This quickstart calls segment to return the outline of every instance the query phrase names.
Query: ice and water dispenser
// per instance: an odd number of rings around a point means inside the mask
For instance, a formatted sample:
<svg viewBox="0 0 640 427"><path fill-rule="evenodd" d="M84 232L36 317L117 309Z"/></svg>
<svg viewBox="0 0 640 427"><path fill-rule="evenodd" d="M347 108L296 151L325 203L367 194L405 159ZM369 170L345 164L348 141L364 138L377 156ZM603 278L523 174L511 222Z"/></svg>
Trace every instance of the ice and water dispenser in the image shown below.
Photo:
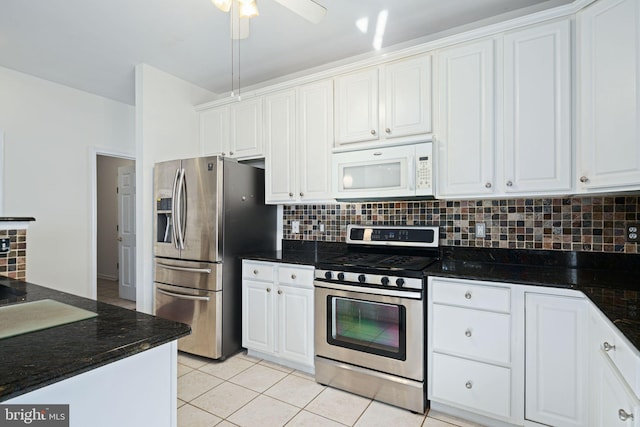
<svg viewBox="0 0 640 427"><path fill-rule="evenodd" d="M162 243L172 243L172 197L167 198L158 198L157 201L156 211L157 219L156 241Z"/></svg>

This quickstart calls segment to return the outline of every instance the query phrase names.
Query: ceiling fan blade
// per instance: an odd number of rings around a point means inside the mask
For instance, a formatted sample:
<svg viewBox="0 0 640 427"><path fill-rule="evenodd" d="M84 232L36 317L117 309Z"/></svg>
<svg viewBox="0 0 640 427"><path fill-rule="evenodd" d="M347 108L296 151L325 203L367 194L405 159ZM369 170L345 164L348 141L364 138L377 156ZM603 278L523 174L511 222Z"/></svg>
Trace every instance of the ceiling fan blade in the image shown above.
<svg viewBox="0 0 640 427"><path fill-rule="evenodd" d="M318 23L322 20L326 13L326 8L312 0L274 0L278 3L304 18L305 19L313 23Z"/></svg>
<svg viewBox="0 0 640 427"><path fill-rule="evenodd" d="M245 18L239 18L238 14L239 14L237 2L233 2L230 13L229 12L230 20L230 35L231 39L236 40L245 39L249 37L249 19Z"/></svg>

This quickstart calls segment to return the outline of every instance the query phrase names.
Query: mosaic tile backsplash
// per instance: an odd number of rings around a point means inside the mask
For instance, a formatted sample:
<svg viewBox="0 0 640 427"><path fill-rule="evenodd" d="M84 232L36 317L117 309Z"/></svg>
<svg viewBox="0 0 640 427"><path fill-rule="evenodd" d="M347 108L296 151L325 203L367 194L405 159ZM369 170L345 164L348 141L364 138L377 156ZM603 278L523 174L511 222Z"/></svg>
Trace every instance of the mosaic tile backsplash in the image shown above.
<svg viewBox="0 0 640 427"><path fill-rule="evenodd" d="M532 249L600 252L640 253L639 244L625 242L625 227L627 223L640 223L640 197L621 197L590 197L448 201L440 200L346 203L307 205L284 205L283 210L283 231L285 239L314 240L340 242L345 242L347 224L390 225L440 225L440 245L453 246ZM486 223L486 238L477 238L475 234L475 223ZM300 221L300 233L292 234L291 221Z"/></svg>
<svg viewBox="0 0 640 427"><path fill-rule="evenodd" d="M0 230L0 238L9 238L11 243L9 252L0 254L0 275L21 280L26 280L26 234L27 230L24 229L20 230Z"/></svg>

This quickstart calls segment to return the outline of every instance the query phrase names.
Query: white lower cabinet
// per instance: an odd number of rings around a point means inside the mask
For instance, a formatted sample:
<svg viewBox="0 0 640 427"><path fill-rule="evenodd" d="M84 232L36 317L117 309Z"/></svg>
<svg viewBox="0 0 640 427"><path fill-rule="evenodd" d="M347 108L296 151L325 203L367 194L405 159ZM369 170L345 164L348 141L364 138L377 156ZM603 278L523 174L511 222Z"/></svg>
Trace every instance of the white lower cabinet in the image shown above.
<svg viewBox="0 0 640 427"><path fill-rule="evenodd" d="M242 298L242 345L247 349L249 354L311 373L314 371L313 322L314 318L313 307L313 277L314 267L310 266L243 260Z"/></svg>
<svg viewBox="0 0 640 427"><path fill-rule="evenodd" d="M513 305L510 285L468 280L430 277L428 288L428 347L427 351L428 397L434 408L434 402L512 424L519 423L522 403L516 394L522 369L519 359L515 333L516 319L512 314Z"/></svg>
<svg viewBox="0 0 640 427"><path fill-rule="evenodd" d="M531 293L525 293L526 328L525 377L525 419L540 423L559 427L568 426L588 426L587 394L588 356L588 307L586 299L565 296Z"/></svg>

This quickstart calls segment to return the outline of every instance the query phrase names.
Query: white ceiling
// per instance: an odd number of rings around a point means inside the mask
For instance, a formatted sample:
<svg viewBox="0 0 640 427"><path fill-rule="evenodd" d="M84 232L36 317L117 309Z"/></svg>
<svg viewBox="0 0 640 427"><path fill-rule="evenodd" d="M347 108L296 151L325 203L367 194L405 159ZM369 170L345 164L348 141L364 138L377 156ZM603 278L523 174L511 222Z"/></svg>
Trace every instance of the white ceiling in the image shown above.
<svg viewBox="0 0 640 427"><path fill-rule="evenodd" d="M0 66L12 69L130 104L134 104L134 68L136 64L145 63L219 94L229 92L231 85L231 41L229 37L229 17L206 0L0 0ZM572 1L563 0L316 0L329 10L321 23L311 24L272 0L257 0L261 15L251 20L251 36L240 43L241 83L244 87L353 56L372 53L373 30L379 11L388 10L388 20L382 44L383 49L414 40L455 27L527 7L543 8ZM366 34L357 29L355 22L362 18L369 18L369 30Z"/></svg>

